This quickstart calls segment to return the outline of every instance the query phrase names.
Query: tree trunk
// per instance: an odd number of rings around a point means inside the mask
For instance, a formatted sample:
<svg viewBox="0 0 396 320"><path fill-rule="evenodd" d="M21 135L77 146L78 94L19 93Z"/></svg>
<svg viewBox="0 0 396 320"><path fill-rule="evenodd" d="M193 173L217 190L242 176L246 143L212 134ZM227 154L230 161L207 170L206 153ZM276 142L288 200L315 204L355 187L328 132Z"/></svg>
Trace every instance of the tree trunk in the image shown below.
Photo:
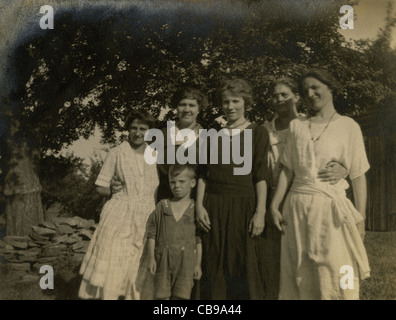
<svg viewBox="0 0 396 320"><path fill-rule="evenodd" d="M12 151L12 155L8 162L4 186L4 194L6 198L6 235L12 235L25 236L29 234L32 226L44 221L44 217L41 199L41 187L38 176L33 163L32 151L25 145L24 147L11 147Z"/></svg>

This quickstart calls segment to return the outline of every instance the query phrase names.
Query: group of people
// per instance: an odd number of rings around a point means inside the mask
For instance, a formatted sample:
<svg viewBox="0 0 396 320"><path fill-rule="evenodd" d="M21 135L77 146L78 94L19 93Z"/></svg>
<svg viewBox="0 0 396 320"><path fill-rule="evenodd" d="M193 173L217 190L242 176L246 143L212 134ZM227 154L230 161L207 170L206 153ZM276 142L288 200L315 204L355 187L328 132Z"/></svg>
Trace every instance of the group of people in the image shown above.
<svg viewBox="0 0 396 320"><path fill-rule="evenodd" d="M195 163L148 164L143 157L148 144L144 140L145 132L154 126L155 121L147 110L133 110L125 122L125 129L129 131L129 139L108 153L96 182L98 193L111 197L103 208L99 223L81 266L82 281L78 295L85 299L191 299L241 300L251 299L359 299L359 282L371 274L363 242L366 205L366 186L365 173L369 168L360 127L353 119L338 114L333 103L338 89L338 83L328 71L314 68L305 73L299 81L289 78L281 78L274 81L271 89L276 117L262 125L251 123L246 117L246 112L254 105L252 88L242 79L227 80L217 90L216 103L222 110L227 121L224 129L231 141L236 139L241 146L251 143L251 148L238 148L242 152L251 152L252 168L249 174L235 175L234 169L242 166L234 161L199 164L199 143L186 147L182 142L173 149L179 153L188 153L190 148L197 148ZM170 102L177 112L176 130L189 129L195 132L197 138L202 127L197 121L198 114L208 106L207 98L200 90L188 87L177 90ZM235 147L235 143L223 147L224 140L219 138L219 143L207 152L216 152L219 160L225 149ZM345 266L353 268L352 282L346 287L341 284ZM354 204L346 197L347 177L352 185ZM298 112L298 102L303 98L309 111L306 115ZM170 139L165 139L165 150Z"/></svg>

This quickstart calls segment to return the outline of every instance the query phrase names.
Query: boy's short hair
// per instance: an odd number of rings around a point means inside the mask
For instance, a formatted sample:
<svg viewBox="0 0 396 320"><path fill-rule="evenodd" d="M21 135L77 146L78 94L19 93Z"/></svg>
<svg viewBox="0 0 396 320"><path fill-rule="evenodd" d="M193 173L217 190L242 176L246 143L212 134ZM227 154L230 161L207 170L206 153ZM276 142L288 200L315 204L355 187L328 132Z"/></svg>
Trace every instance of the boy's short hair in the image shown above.
<svg viewBox="0 0 396 320"><path fill-rule="evenodd" d="M192 164L186 163L187 164L183 164L175 163L177 164L172 164L169 169L168 173L170 177L175 177L182 173L183 171L188 170L190 178L193 179L197 178L196 177L196 166Z"/></svg>

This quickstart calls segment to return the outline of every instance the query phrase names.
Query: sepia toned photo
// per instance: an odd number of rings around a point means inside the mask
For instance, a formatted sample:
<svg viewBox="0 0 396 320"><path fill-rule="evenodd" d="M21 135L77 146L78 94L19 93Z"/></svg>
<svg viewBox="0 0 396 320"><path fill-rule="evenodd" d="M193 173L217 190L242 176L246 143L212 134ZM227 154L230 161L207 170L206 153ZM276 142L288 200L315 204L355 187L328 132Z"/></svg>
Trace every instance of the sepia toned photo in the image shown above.
<svg viewBox="0 0 396 320"><path fill-rule="evenodd" d="M396 300L396 0L180 0L122 0L0 1L0 300L150 300L153 315L174 315L243 314L247 309L238 300ZM188 310L179 300L197 302ZM214 301L229 301L221 305Z"/></svg>

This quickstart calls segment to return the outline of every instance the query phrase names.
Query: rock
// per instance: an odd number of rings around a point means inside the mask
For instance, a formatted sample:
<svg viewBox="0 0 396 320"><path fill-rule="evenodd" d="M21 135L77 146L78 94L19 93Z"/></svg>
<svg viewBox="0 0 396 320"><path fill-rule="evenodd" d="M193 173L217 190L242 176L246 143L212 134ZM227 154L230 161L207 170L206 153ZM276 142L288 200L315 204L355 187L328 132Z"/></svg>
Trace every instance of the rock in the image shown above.
<svg viewBox="0 0 396 320"><path fill-rule="evenodd" d="M58 224L61 225L67 225L72 227L76 227L80 222L82 218L81 218L77 216L73 216L75 217L67 218L59 218L57 221Z"/></svg>
<svg viewBox="0 0 396 320"><path fill-rule="evenodd" d="M61 235L66 234L66 235L71 234L75 233L74 232L74 229L68 225L65 225L62 224L58 225L58 230Z"/></svg>
<svg viewBox="0 0 396 320"><path fill-rule="evenodd" d="M6 244L4 248L5 249L9 250L13 250L14 248L12 245L8 244Z"/></svg>
<svg viewBox="0 0 396 320"><path fill-rule="evenodd" d="M6 261L10 263L20 263L20 259L19 261L18 258L17 259L16 254L8 254L4 256L5 261Z"/></svg>
<svg viewBox="0 0 396 320"><path fill-rule="evenodd" d="M80 250L82 248L88 248L89 242L90 241L82 241L78 242L72 245L72 247L73 251L77 252L77 250Z"/></svg>
<svg viewBox="0 0 396 320"><path fill-rule="evenodd" d="M30 248L34 248L41 247L41 245L37 243L33 242L35 241L31 241L28 243L28 247Z"/></svg>
<svg viewBox="0 0 396 320"><path fill-rule="evenodd" d="M13 248L18 249L26 249L28 246L28 242L24 242L8 240L7 243L13 247Z"/></svg>
<svg viewBox="0 0 396 320"><path fill-rule="evenodd" d="M52 238L52 241L58 243L63 243L67 241L68 237L68 235L66 234L62 234L64 235L58 235Z"/></svg>
<svg viewBox="0 0 396 320"><path fill-rule="evenodd" d="M41 223L38 225L48 229L56 230L56 227L54 223L49 221L45 221Z"/></svg>
<svg viewBox="0 0 396 320"><path fill-rule="evenodd" d="M6 242L0 239L0 248L4 248L7 244Z"/></svg>
<svg viewBox="0 0 396 320"><path fill-rule="evenodd" d="M18 255L21 256L36 256L38 255L40 251L24 250L26 251L18 251Z"/></svg>
<svg viewBox="0 0 396 320"><path fill-rule="evenodd" d="M66 246L61 244L62 245L56 245L44 248L40 254L40 258L47 257L55 257L60 255L66 250Z"/></svg>
<svg viewBox="0 0 396 320"><path fill-rule="evenodd" d="M19 281L20 282L35 282L39 283L40 279L40 276L38 275L24 274L26 275L23 275Z"/></svg>
<svg viewBox="0 0 396 320"><path fill-rule="evenodd" d="M51 238L53 236L57 233L55 230L47 228L36 226L32 226L33 231L37 233L38 235Z"/></svg>
<svg viewBox="0 0 396 320"><path fill-rule="evenodd" d="M77 234L82 237L83 240L89 240L91 239L93 234L92 233L91 231L84 229L83 229Z"/></svg>
<svg viewBox="0 0 396 320"><path fill-rule="evenodd" d="M35 241L48 241L49 239L49 237L46 237L39 234L33 230L30 233L30 237Z"/></svg>
<svg viewBox="0 0 396 320"><path fill-rule="evenodd" d="M48 241L35 241L35 243L36 243L41 247L45 245L52 243L51 242L47 240Z"/></svg>
<svg viewBox="0 0 396 320"><path fill-rule="evenodd" d="M18 251L19 250L15 250L11 245L10 248L1 248L0 250L0 254L6 254L17 253Z"/></svg>
<svg viewBox="0 0 396 320"><path fill-rule="evenodd" d="M31 267L30 268L30 263L24 262L26 263L8 263L7 265L10 270L19 271L30 271Z"/></svg>
<svg viewBox="0 0 396 320"><path fill-rule="evenodd" d="M24 242L28 242L30 241L30 237L26 236L6 236L2 238L2 240L8 243L8 241L13 241Z"/></svg>
<svg viewBox="0 0 396 320"><path fill-rule="evenodd" d="M93 226L95 225L95 221L92 219L88 220L84 219L81 219L77 226L77 228L82 229L88 229Z"/></svg>
<svg viewBox="0 0 396 320"><path fill-rule="evenodd" d="M50 263L55 261L59 258L55 257L51 256L53 257L39 257L38 262L39 263L43 264L42 265Z"/></svg>
<svg viewBox="0 0 396 320"><path fill-rule="evenodd" d="M71 234L73 235L70 235L66 241L66 244L73 244L82 240L82 237L80 237L76 234Z"/></svg>
<svg viewBox="0 0 396 320"><path fill-rule="evenodd" d="M33 256L31 256L25 255L27 256L22 255L18 257L19 262L20 261L27 262L36 262L38 261L38 257L37 255Z"/></svg>
<svg viewBox="0 0 396 320"><path fill-rule="evenodd" d="M85 254L83 253L77 253L73 255L72 259L76 262L81 263L83 260L85 256Z"/></svg>
<svg viewBox="0 0 396 320"><path fill-rule="evenodd" d="M34 247L29 249L29 252L34 252L38 254L40 251L41 253L42 248L41 250L41 246L37 247Z"/></svg>

